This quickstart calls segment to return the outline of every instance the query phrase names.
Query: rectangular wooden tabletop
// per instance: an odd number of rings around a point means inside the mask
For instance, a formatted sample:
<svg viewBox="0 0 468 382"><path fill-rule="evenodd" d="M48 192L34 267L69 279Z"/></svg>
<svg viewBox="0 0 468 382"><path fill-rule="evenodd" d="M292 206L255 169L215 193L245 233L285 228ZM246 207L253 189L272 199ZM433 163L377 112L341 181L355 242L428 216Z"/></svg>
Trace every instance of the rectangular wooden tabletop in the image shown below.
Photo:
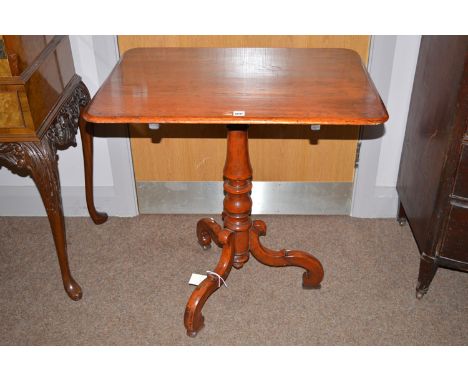
<svg viewBox="0 0 468 382"><path fill-rule="evenodd" d="M237 124L334 124L365 125L382 123L388 119L388 115L379 95L357 53L347 49L231 48L137 48L126 52L95 96L84 114L86 120L97 123L194 123Z"/></svg>

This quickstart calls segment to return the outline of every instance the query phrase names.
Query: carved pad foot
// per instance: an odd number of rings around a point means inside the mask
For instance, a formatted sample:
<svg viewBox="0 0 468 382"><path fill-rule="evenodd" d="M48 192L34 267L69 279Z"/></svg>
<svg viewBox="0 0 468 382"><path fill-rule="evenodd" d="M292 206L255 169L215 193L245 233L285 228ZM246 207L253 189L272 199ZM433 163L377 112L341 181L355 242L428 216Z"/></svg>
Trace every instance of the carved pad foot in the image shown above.
<svg viewBox="0 0 468 382"><path fill-rule="evenodd" d="M83 294L80 285L72 278L69 282L65 283L64 281L64 286L65 290L68 295L72 300L77 301L81 299Z"/></svg>
<svg viewBox="0 0 468 382"><path fill-rule="evenodd" d="M93 222L97 225L98 225L105 223L108 219L108 217L107 213L103 212L95 211L94 215L90 213L91 218Z"/></svg>

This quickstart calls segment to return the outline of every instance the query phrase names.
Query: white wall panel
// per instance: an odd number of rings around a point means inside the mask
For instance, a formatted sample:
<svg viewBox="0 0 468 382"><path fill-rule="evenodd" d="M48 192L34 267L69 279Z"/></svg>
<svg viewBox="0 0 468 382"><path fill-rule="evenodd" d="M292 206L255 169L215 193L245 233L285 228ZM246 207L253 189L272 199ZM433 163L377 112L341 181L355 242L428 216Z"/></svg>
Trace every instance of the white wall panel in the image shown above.
<svg viewBox="0 0 468 382"><path fill-rule="evenodd" d="M389 120L385 123L386 132L382 139L382 144L380 152L376 183L377 186L392 187L396 187L400 160L411 96L419 49L420 43L420 36L398 36L395 47L389 93L388 92L387 108L390 116Z"/></svg>
<svg viewBox="0 0 468 382"><path fill-rule="evenodd" d="M357 217L375 218L396 217L398 198L396 190L396 184L403 140L406 128L406 123L415 71L419 50L420 36L373 36L372 40L368 70L388 110L390 118L384 125L363 127L361 131L361 146L359 164L355 178L351 211L351 215Z"/></svg>

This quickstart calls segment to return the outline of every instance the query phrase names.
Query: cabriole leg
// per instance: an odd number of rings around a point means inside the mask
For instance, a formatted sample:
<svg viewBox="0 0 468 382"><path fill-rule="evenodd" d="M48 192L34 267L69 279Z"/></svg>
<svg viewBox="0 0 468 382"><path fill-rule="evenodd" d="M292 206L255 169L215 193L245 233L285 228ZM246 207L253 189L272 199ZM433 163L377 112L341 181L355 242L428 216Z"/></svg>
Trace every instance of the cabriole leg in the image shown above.
<svg viewBox="0 0 468 382"><path fill-rule="evenodd" d="M58 171L57 160L56 154L51 142L44 138L41 142L35 143L25 143L24 146L30 173L39 191L47 213L55 244L60 267L63 284L66 292L71 299L76 301L82 299L82 291L80 286L73 278L69 268L64 217L62 205L60 182Z"/></svg>
<svg viewBox="0 0 468 382"><path fill-rule="evenodd" d="M105 213L97 211L94 204L93 187L93 132L94 126L88 123L80 116L79 126L82 144L84 164L85 182L85 188L87 207L91 218L95 224L102 224L108 220L108 215Z"/></svg>

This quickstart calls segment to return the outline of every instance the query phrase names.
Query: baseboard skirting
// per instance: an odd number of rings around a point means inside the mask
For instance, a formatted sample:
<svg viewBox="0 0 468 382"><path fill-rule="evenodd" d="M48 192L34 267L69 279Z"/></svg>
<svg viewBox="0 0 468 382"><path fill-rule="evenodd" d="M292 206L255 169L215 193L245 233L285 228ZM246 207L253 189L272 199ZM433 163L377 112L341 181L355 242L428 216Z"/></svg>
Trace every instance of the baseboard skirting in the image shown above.
<svg viewBox="0 0 468 382"><path fill-rule="evenodd" d="M254 182L252 194L253 206L252 214L279 214L302 215L349 215L350 209L353 185L352 183L320 183L298 182ZM218 214L222 211L223 199L223 182L137 182L137 192L139 209L142 214Z"/></svg>
<svg viewBox="0 0 468 382"><path fill-rule="evenodd" d="M395 187L376 186L365 194L367 195L361 195L359 199L354 201L354 203L359 204L358 208L352 208L351 216L363 218L396 218L398 203L398 195Z"/></svg>
<svg viewBox="0 0 468 382"><path fill-rule="evenodd" d="M0 216L46 216L46 212L36 186L0 186ZM113 186L99 186L94 188L95 205L98 210L106 212L111 216L119 216L124 217L135 216L135 212L128 206L128 202L126 202ZM84 187L76 186L66 186L62 188L62 197L64 212L64 216L89 216L86 205L85 195L85 191Z"/></svg>
<svg viewBox="0 0 468 382"><path fill-rule="evenodd" d="M349 215L352 195L352 183L254 182L252 198L254 202L253 214L338 215ZM222 182L139 182L137 186L140 213L167 213L219 214L222 208L223 195L222 190ZM0 186L0 216L47 216L37 188L32 186ZM355 217L376 218L395 218L398 204L398 196L394 187L377 187L367 197L366 204L360 206L359 214L350 214ZM134 209L128 207L128 201L123 199L114 186L99 186L94 188L95 203L98 210L104 211L111 216L131 217L136 215ZM84 187L76 186L66 186L61 188L65 216L88 216Z"/></svg>

